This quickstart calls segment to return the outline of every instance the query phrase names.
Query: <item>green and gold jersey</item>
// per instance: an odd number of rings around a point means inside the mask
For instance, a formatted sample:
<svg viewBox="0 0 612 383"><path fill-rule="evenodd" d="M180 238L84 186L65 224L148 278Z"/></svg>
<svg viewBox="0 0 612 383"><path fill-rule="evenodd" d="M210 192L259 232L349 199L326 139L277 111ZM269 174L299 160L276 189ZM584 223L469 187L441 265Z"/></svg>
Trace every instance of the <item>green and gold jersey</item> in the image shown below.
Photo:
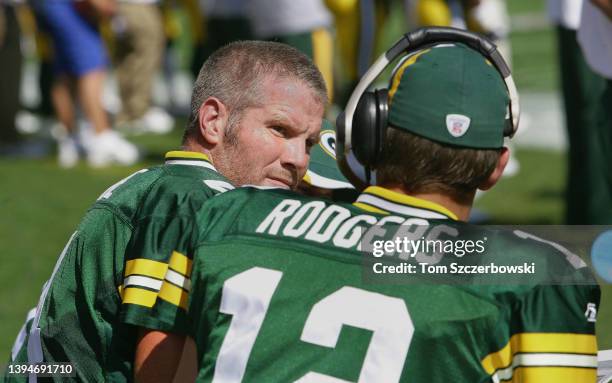
<svg viewBox="0 0 612 383"><path fill-rule="evenodd" d="M13 349L13 363L71 362L79 380L92 382L131 381L133 376L132 365L136 331L118 321L118 314L121 303L136 299L132 286L140 284L153 269L177 261L172 255L174 250L186 253L193 253L191 232L181 229L193 226L195 214L208 198L234 187L218 173L205 155L192 152L173 151L166 154L165 165L138 171L107 189L88 211L67 244L58 261L50 279L45 285L27 335ZM155 294L161 286L161 279L146 284L147 293ZM126 264L126 260L139 257L155 258L158 263L133 261ZM123 284L126 272L130 277Z"/></svg>
<svg viewBox="0 0 612 383"><path fill-rule="evenodd" d="M475 227L455 221L456 217L442 206L377 187L367 188L354 205L340 205L283 191L242 188L219 195L205 204L194 227L186 231L199 233L193 259L188 253L169 266L156 300L145 296L125 304L121 316L130 324L192 335L197 345L200 382L405 382L418 383L515 381L520 382L595 382L597 349L593 315L599 303L599 288L583 263L534 238L506 232L489 232L489 242L495 244L482 259L482 263L501 258L515 262L545 262L553 271L563 273L566 284L545 284L532 276L517 284L499 285L406 284L372 283L363 279L364 255L358 248L368 233L382 237L410 227L423 227L430 233Z"/></svg>

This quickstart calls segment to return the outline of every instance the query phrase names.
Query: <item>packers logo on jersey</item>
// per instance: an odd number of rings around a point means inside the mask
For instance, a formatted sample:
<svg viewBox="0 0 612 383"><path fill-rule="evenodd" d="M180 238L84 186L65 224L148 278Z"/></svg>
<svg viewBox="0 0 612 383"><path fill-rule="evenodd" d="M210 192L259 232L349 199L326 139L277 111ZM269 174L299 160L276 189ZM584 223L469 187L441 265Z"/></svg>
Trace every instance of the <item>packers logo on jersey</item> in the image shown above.
<svg viewBox="0 0 612 383"><path fill-rule="evenodd" d="M324 152L331 156L335 161L336 157L335 151L336 143L336 133L332 130L325 130L320 132L320 141L319 145L320 145Z"/></svg>

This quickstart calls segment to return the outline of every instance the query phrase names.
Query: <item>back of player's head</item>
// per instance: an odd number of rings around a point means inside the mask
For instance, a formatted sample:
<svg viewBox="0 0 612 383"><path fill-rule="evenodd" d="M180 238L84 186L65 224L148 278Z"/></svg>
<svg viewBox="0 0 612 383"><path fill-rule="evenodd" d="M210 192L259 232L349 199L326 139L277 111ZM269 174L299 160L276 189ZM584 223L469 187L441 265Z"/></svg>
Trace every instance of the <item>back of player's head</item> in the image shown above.
<svg viewBox="0 0 612 383"><path fill-rule="evenodd" d="M220 100L229 110L229 127L235 126L240 119L243 111L247 108L259 105L263 96L260 85L265 76L295 79L302 82L312 89L314 95L320 100L323 105L327 105L327 93L325 83L321 74L310 58L293 47L281 43L261 41L238 41L227 45L214 52L204 63L195 82L192 94L189 124L185 133L185 137L199 130L198 116L199 110L203 102L210 97L214 97Z"/></svg>
<svg viewBox="0 0 612 383"><path fill-rule="evenodd" d="M504 140L504 130L507 124L509 97L504 81L497 70L479 53L461 44L440 44L409 55L398 64L391 79L389 90L389 107L388 128L377 170L377 184L394 184L414 193L447 192L458 198L469 195L486 180L496 167Z"/></svg>

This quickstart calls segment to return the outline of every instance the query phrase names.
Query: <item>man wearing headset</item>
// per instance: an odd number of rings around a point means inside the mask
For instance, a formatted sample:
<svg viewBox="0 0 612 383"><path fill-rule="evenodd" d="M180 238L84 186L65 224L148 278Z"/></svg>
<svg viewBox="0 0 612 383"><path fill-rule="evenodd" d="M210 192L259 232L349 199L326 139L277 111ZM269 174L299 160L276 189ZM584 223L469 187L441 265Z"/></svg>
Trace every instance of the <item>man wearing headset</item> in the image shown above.
<svg viewBox="0 0 612 383"><path fill-rule="evenodd" d="M595 382L597 349L594 325L600 291L582 260L526 233L494 231L466 225L476 189L490 189L501 176L509 156L502 139L516 130L518 107L511 78L491 45L480 45L489 60L468 46L447 41L473 35L439 29L435 40L403 59L394 72L388 89L363 94L370 82L398 55L423 35L410 34L378 60L354 93L338 126L338 156L343 173L358 186L371 183L351 206L302 196L286 191L242 188L219 195L202 207L195 251L189 262L190 278L165 282L162 288L175 289L182 299L174 307L159 299L145 319L135 306L123 305L122 320L144 328L136 353L136 381L171 377L186 337L194 338L197 349L198 379L203 381L396 382ZM404 271L388 280L377 273L385 266L419 269L419 264L442 265L451 260L467 265L497 262L508 264L533 263L545 269L534 275L517 276L513 283L499 285L504 276L485 282L487 276L472 276L460 286L444 283L423 283L426 276ZM424 251L411 258L398 247L377 255L376 240L392 238L430 239L468 238L489 237L486 253L460 259ZM565 285L549 284L551 275L566 281Z"/></svg>

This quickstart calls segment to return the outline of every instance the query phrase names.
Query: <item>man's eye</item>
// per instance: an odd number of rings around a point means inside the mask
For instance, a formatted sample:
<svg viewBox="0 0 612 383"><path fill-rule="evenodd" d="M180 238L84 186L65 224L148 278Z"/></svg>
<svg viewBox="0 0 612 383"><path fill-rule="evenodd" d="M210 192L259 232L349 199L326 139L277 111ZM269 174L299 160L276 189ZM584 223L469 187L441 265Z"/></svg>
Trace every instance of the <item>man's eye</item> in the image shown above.
<svg viewBox="0 0 612 383"><path fill-rule="evenodd" d="M271 129L279 135L281 136L285 136L286 134L286 130L284 127L280 126L272 126Z"/></svg>

